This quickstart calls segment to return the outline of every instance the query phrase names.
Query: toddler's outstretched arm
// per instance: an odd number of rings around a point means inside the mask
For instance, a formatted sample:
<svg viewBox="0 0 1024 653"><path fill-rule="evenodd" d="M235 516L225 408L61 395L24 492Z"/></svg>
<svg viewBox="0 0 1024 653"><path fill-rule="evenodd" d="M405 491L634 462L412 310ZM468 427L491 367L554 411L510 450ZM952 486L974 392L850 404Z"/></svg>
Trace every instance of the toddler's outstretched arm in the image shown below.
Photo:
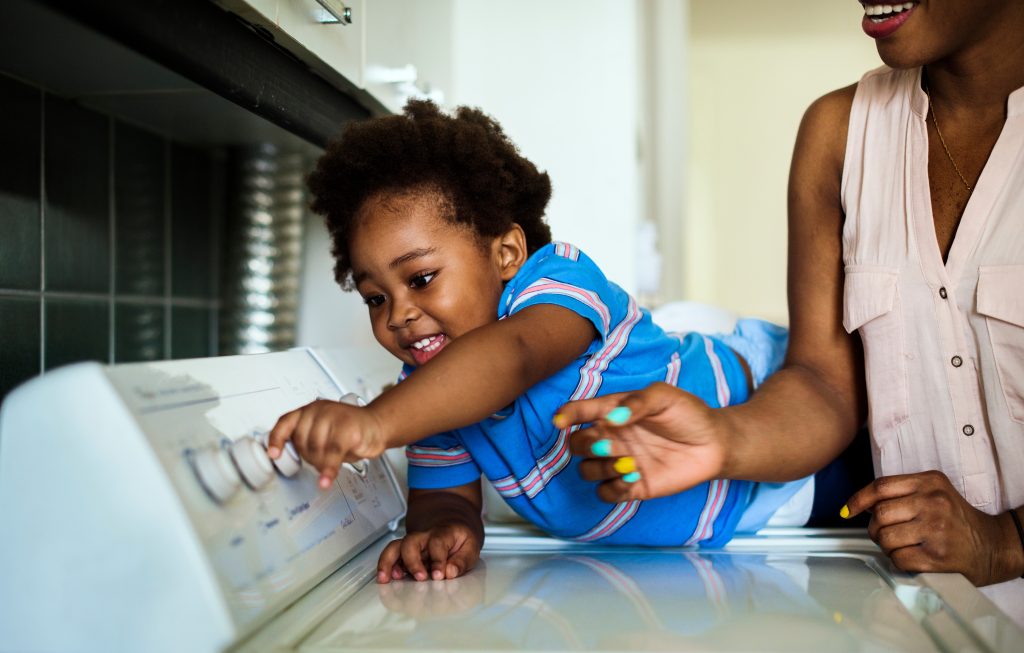
<svg viewBox="0 0 1024 653"><path fill-rule="evenodd" d="M387 448L412 443L424 437L473 424L504 408L531 386L558 371L580 356L597 336L594 326L575 312L557 305L543 304L528 307L503 320L488 324L452 340L442 352L401 383L362 408L328 401L317 401L282 416L271 432L267 448L272 458L278 456L286 441L292 440L300 456L321 472L320 487L330 487L342 463L380 455Z"/></svg>

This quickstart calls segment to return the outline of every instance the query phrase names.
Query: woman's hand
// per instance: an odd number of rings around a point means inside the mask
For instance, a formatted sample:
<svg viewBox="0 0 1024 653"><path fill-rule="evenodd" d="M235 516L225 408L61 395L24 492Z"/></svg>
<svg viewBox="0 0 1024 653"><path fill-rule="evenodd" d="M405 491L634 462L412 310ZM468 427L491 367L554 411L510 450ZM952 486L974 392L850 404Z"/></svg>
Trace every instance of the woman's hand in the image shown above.
<svg viewBox="0 0 1024 653"><path fill-rule="evenodd" d="M978 587L1019 577L1024 566L1016 532L1008 515L993 516L977 510L962 497L942 472L929 471L920 473L880 477L851 497L847 505L849 512L843 517L852 517L866 510L872 513L868 533L900 570L915 572L959 572Z"/></svg>
<svg viewBox="0 0 1024 653"><path fill-rule="evenodd" d="M272 459L279 457L286 442L291 440L299 456L320 471L319 485L323 489L329 488L337 476L342 463L377 457L385 451L387 443L382 427L371 409L328 400L317 400L280 417L270 433L268 440L268 453Z"/></svg>
<svg viewBox="0 0 1024 653"><path fill-rule="evenodd" d="M640 391L616 394L565 404L554 418L556 427L564 428L570 425L592 423L591 427L579 430L572 435L570 443L572 452L585 458L579 469L584 480L601 481L597 491L600 498L613 503L635 499L645 499L675 494L708 480L722 476L726 460L726 430L721 413L714 411L695 396L666 383L656 383Z"/></svg>
<svg viewBox="0 0 1024 653"><path fill-rule="evenodd" d="M380 555L378 563L377 582L383 584L409 576L418 581L453 579L469 571L478 563L482 543L478 529L458 521L435 526L427 531L408 533L404 538L390 542Z"/></svg>

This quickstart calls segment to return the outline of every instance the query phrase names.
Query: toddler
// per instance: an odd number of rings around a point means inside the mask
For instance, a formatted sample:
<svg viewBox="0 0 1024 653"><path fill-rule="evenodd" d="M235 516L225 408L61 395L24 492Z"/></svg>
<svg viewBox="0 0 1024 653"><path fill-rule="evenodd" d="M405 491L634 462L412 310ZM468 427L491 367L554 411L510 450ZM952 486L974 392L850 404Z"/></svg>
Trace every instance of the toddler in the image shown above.
<svg viewBox="0 0 1024 653"><path fill-rule="evenodd" d="M745 401L755 386L782 363L787 332L767 323L746 319L730 337L666 333L576 246L553 241L543 216L551 191L549 177L521 155L496 122L476 109L461 108L451 117L427 101L411 101L402 114L351 124L328 149L309 178L314 210L324 215L331 235L337 282L364 297L375 339L404 364L400 383L362 409L321 399L281 417L271 434L268 449L273 458L290 438L302 457L319 470L321 487L330 487L341 463L379 455L387 448L407 444L409 495L405 537L390 544L379 558L378 582L410 576L418 580L454 578L473 567L483 544L480 483L482 474L517 513L553 536L575 541L627 545L723 545L738 530L756 530L801 487L803 481L773 486L745 481L716 480L665 498L609 504L597 497L594 483L581 478L567 440L575 427L559 428L554 417L565 402L646 387L659 381L679 386L715 408ZM631 458L613 462L624 483L642 478Z"/></svg>

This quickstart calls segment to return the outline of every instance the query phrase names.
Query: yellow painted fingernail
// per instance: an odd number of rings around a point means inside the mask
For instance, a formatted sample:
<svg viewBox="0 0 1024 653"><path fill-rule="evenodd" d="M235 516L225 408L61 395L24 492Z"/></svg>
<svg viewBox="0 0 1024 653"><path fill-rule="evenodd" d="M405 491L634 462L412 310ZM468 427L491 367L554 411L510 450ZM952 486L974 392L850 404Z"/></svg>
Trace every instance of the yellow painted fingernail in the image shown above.
<svg viewBox="0 0 1024 653"><path fill-rule="evenodd" d="M836 624L841 624L843 621L843 616L841 612L836 611L833 615L833 619Z"/></svg>
<svg viewBox="0 0 1024 653"><path fill-rule="evenodd" d="M626 456L616 460L613 466L615 471L623 475L637 470L634 457Z"/></svg>
<svg viewBox="0 0 1024 653"><path fill-rule="evenodd" d="M566 418L562 413L557 413L552 417L552 422L555 427L561 429L567 426L566 422Z"/></svg>
<svg viewBox="0 0 1024 653"><path fill-rule="evenodd" d="M846 519L850 518L850 511L847 505L844 505L841 509L839 514L841 518Z"/></svg>

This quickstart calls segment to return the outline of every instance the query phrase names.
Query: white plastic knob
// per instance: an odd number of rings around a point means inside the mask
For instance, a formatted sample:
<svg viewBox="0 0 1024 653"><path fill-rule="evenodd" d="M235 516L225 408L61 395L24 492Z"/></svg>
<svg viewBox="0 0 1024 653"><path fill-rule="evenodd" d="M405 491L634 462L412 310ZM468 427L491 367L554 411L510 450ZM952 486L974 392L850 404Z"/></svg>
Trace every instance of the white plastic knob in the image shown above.
<svg viewBox="0 0 1024 653"><path fill-rule="evenodd" d="M302 466L301 460L290 441L285 443L280 455L277 459L273 459L272 463L283 476L287 477L291 477L298 473Z"/></svg>
<svg viewBox="0 0 1024 653"><path fill-rule="evenodd" d="M266 451L258 441L251 437L246 436L238 439L231 445L231 455L242 477L248 486L254 490L258 490L266 486L274 477L274 468Z"/></svg>
<svg viewBox="0 0 1024 653"><path fill-rule="evenodd" d="M369 462L365 459L354 463L343 463L342 466L357 474L361 477L365 477L367 473ZM346 394L339 399L339 402L361 407L366 406L366 402L356 393L351 392Z"/></svg>
<svg viewBox="0 0 1024 653"><path fill-rule="evenodd" d="M225 502L238 490L240 483L240 478L227 453L219 448L208 448L197 453L193 460L194 469L199 481L211 497L219 503Z"/></svg>

